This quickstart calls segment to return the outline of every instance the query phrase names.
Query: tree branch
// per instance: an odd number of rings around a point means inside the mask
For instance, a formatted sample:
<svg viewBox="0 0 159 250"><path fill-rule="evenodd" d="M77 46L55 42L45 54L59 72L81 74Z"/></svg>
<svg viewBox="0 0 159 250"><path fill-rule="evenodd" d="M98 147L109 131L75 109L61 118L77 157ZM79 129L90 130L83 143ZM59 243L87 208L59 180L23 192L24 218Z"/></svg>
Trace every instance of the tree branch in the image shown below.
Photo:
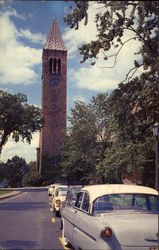
<svg viewBox="0 0 159 250"><path fill-rule="evenodd" d="M138 37L134 37L132 38L131 38L127 40L123 43L119 49L116 54L109 56L108 57L108 58L115 57L114 62L114 64L113 65L108 67L109 66L100 66L96 65L96 67L101 68L109 68L110 69L115 67L117 59L117 57L121 50L124 45L131 40L134 40Z"/></svg>
<svg viewBox="0 0 159 250"><path fill-rule="evenodd" d="M141 64L137 67L135 66L134 68L130 69L128 73L127 72L125 79L120 83L124 83L127 79L129 83L129 81L133 76L136 72L143 64ZM130 77L129 78L129 74L132 72L130 71L133 71L134 69L134 71Z"/></svg>

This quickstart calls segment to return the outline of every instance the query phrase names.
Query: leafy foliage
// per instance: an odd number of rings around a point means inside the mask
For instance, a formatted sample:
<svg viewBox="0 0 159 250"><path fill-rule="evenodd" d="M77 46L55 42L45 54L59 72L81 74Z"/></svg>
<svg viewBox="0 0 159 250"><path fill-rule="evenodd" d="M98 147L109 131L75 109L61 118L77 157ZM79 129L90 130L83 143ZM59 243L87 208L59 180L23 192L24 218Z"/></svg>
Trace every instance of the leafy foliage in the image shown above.
<svg viewBox="0 0 159 250"><path fill-rule="evenodd" d="M44 180L38 172L37 174L34 170L32 173L32 171L28 173L27 173L22 180L22 186L26 187L29 186L42 186Z"/></svg>
<svg viewBox="0 0 159 250"><path fill-rule="evenodd" d="M5 177L5 174L4 163L0 161L0 181L3 181Z"/></svg>
<svg viewBox="0 0 159 250"><path fill-rule="evenodd" d="M41 170L41 177L43 178L44 182L43 184L48 185L57 182L61 182L65 181L62 176L61 173L61 156L59 155L55 156L49 159L47 155L43 155L41 159L41 165L44 167Z"/></svg>
<svg viewBox="0 0 159 250"><path fill-rule="evenodd" d="M134 68L130 69L127 75L125 81L132 77L137 70L142 66L145 70L149 68L151 72L158 72L158 54L157 50L158 46L158 16L159 8L158 1L96 1L98 4L97 12L95 18L96 25L97 29L97 39L87 44L82 45L80 48L80 52L83 56L82 62L84 62L90 58L93 66L95 64L100 52L103 52L103 58L105 61L110 58L114 57L114 62L112 66L113 68L117 61L117 57L124 45L132 40L140 42L140 49L135 53L143 57L141 61L134 60ZM71 6L71 13L64 17L64 21L72 28L78 29L80 21L83 19L85 20L85 25L87 25L89 19L88 14L89 5L94 4L90 1L86 0L87 1L74 1L74 7ZM124 36L127 32L131 33L130 39L125 40ZM115 51L111 56L108 52L114 47Z"/></svg>
<svg viewBox="0 0 159 250"><path fill-rule="evenodd" d="M106 110L107 101L108 97L107 94L100 94L96 97L93 97L90 104L87 105L79 101L75 103L75 108L72 109L72 117L70 118L71 126L70 132L68 136L66 136L61 149L62 155L62 160L63 176L68 179L69 182L73 180L77 182L77 181L81 181L82 183L95 182L101 182L103 181L102 177L97 179L96 172L96 165L103 159L105 150L111 142L110 141L110 137L112 130L108 125L110 121L109 114ZM103 123L107 127L107 131L103 135Z"/></svg>
<svg viewBox="0 0 159 250"><path fill-rule="evenodd" d="M20 140L20 136L23 141L26 139L27 142L30 143L32 139L32 134L40 129L42 125L41 112L39 108L32 105L29 105L25 102L27 102L27 97L24 95L20 93L13 95L8 93L1 90L0 91L0 155L4 145L5 145L10 135L11 135L15 142L17 142Z"/></svg>
<svg viewBox="0 0 159 250"><path fill-rule="evenodd" d="M111 95L112 110L115 119L118 125L118 133L120 140L125 141L125 140L135 142L139 140L144 141L146 137L152 135L152 126L158 118L159 110L159 98L158 83L156 77L149 73L143 73L140 78L137 77L130 82L126 84L120 84L118 88L113 91Z"/></svg>
<svg viewBox="0 0 159 250"><path fill-rule="evenodd" d="M36 162L30 162L28 165L28 170L24 176L23 177L21 182L23 187L32 186L42 186L44 183L44 179L38 172L36 168L37 167Z"/></svg>
<svg viewBox="0 0 159 250"><path fill-rule="evenodd" d="M78 29L83 18L86 26L89 19L88 12L90 4L97 4L95 20L97 29L97 39L87 44L83 44L79 49L83 57L82 63L91 58L92 65L94 65L102 53L105 61L114 58L114 62L111 68L115 66L117 62L117 58L122 48L132 40L141 43L136 54L140 59L134 61L134 67L128 71L122 83L109 95L102 93L92 98L91 102L88 106L83 103L80 107L76 104L74 110L72 110L71 126L71 134L66 139L62 148L63 160L63 171L66 176L76 176L89 182L93 180L96 182L121 183L125 177L129 177L133 181L154 187L154 170L155 166L154 157L155 153L154 144L154 139L152 136L152 126L159 118L159 100L158 77L158 13L159 5L157 1L98 1L94 2L88 1L74 1L73 6L70 7L71 11L63 20L72 28ZM138 77L133 78L135 73L142 65L145 72ZM129 38L124 40L127 34ZM89 113L92 116L85 115Z"/></svg>
<svg viewBox="0 0 159 250"><path fill-rule="evenodd" d="M27 165L25 160L24 159L17 156L15 156L11 159L7 159L9 160L4 164L3 171L3 177L8 180L8 185L12 187L19 187L21 186L21 182L23 177L28 171L28 165Z"/></svg>
<svg viewBox="0 0 159 250"><path fill-rule="evenodd" d="M64 170L63 172L64 176L68 178L68 182L76 180L83 182L87 182L89 178L92 178L94 168L96 161L95 157L96 153L96 146L95 148L96 140L96 136L97 130L95 124L95 116L93 112L82 102L76 102L75 107L72 111L72 117L70 118L71 126L71 131L69 135L65 139L61 150L62 152L62 166ZM86 172L88 177L86 177Z"/></svg>
<svg viewBox="0 0 159 250"><path fill-rule="evenodd" d="M152 101L150 110L145 104L147 99L143 98L143 104L137 111L135 105L138 99L138 92L140 88L144 91L146 83L135 79L136 85L132 82L128 84L121 84L118 89L114 90L109 96L104 93L100 93L95 97L92 98L91 102L87 105L81 102L76 102L74 110L72 108L71 126L70 131L66 137L61 148L62 156L62 171L63 177L67 179L68 182L75 181L73 182L92 183L122 183L124 178L129 178L134 182L141 183L146 185L153 186L154 182L154 156L155 152L154 147L154 141L152 135L151 126L157 114L156 106L156 102ZM149 179L146 173L146 169L149 169ZM135 106L135 113L132 112Z"/></svg>

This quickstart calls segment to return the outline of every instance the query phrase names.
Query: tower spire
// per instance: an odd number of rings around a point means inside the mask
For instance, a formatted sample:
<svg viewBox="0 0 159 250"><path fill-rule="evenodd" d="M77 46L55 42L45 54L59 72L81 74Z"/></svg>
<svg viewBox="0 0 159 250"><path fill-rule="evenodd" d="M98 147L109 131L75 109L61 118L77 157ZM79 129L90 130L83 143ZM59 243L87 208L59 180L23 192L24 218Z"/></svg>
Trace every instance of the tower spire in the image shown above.
<svg viewBox="0 0 159 250"><path fill-rule="evenodd" d="M60 32L58 26L56 19L55 15L53 21L52 26L49 33L46 44L45 45L44 49L59 50L65 50L66 52L66 48L65 46Z"/></svg>

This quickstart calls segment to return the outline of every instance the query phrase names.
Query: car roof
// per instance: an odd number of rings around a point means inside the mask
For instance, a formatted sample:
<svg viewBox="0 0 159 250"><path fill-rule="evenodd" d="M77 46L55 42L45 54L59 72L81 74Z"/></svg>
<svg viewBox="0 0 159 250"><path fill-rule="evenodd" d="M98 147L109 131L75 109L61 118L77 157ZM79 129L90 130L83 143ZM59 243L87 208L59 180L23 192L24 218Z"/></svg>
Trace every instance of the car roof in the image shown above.
<svg viewBox="0 0 159 250"><path fill-rule="evenodd" d="M69 190L69 187L65 186L64 187L60 186L59 187L58 186L56 190Z"/></svg>
<svg viewBox="0 0 159 250"><path fill-rule="evenodd" d="M97 184L99 185L94 185L86 186L80 190L83 191L88 191L90 196L90 203L91 203L97 198L104 195L111 194L119 194L130 193L134 193L147 194L158 195L158 194L157 190L148 187L135 185L117 184Z"/></svg>
<svg viewBox="0 0 159 250"><path fill-rule="evenodd" d="M69 186L61 184L57 184L56 183L55 188L62 188L67 187Z"/></svg>

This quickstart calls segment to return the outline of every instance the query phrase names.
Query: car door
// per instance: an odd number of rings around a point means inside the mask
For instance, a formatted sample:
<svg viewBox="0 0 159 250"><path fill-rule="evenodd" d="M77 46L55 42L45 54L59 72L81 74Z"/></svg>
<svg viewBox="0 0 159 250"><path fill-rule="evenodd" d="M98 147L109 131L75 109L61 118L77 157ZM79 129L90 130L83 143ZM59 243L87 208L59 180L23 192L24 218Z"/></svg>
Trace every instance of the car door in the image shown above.
<svg viewBox="0 0 159 250"><path fill-rule="evenodd" d="M61 211L61 214L64 225L65 231L65 236L69 241L70 243L74 244L73 239L74 222L74 214L75 216L74 210L74 206L75 202L74 201L76 198L74 193L71 194L71 196L69 196L69 191L68 194L66 198L66 200Z"/></svg>
<svg viewBox="0 0 159 250"><path fill-rule="evenodd" d="M88 192L84 192L80 194L75 204L74 211L75 215L74 216L74 226L73 235L74 245L76 249L85 249L89 248L91 242L92 245L93 238L91 234L90 236L88 229L88 225L90 225L91 221L91 217L89 213L90 198Z"/></svg>

